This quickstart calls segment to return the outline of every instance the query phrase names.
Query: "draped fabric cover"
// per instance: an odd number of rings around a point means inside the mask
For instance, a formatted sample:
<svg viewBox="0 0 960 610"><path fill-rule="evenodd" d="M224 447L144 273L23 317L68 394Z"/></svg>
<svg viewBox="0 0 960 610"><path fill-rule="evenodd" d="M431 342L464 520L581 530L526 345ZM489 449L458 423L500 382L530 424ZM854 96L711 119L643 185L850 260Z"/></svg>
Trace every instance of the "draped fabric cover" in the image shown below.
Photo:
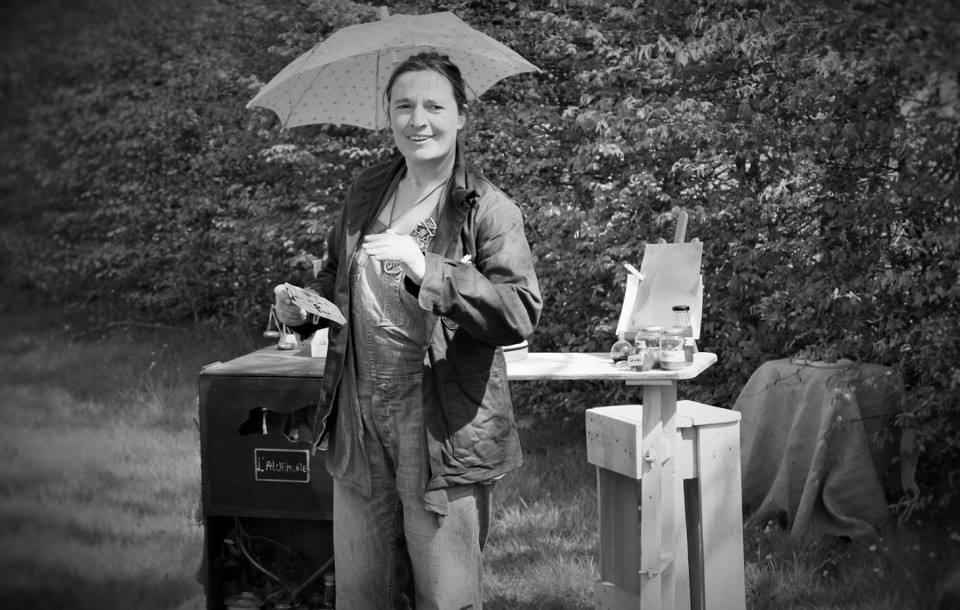
<svg viewBox="0 0 960 610"><path fill-rule="evenodd" d="M893 416L901 410L903 392L901 384L888 367L844 361L832 364L785 359L765 362L750 378L733 407L741 413L741 450L744 510L763 519L775 519L796 534L855 536L871 532L887 523L890 517L886 494L896 492L895 461L898 452L897 431Z"/></svg>

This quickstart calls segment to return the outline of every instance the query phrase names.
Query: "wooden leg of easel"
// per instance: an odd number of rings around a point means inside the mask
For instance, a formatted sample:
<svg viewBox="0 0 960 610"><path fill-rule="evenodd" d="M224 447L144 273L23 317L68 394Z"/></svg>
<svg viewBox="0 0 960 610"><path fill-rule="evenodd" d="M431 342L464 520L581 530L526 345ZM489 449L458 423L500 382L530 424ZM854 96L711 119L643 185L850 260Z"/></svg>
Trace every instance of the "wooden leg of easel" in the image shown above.
<svg viewBox="0 0 960 610"><path fill-rule="evenodd" d="M639 509L639 481L606 469L597 467L598 508L599 512L600 555L599 559L601 580L638 596L641 588L641 543Z"/></svg>
<svg viewBox="0 0 960 610"><path fill-rule="evenodd" d="M675 610L692 610L690 597L691 585L691 576L689 560L691 551L688 547L688 533L686 525L687 521L685 506L685 498L680 496L675 505L677 535L675 565L676 572L675 585ZM683 481L679 489L685 494L688 481Z"/></svg>
<svg viewBox="0 0 960 610"><path fill-rule="evenodd" d="M703 595L703 578L702 545L700 513L699 509L700 503L699 479L683 480L684 498L685 532L687 539L684 548L688 555L688 575L689 579L687 601L690 610L703 610L704 606Z"/></svg>
<svg viewBox="0 0 960 610"><path fill-rule="evenodd" d="M743 551L739 426L738 422L730 425L702 426L698 432L698 477L702 522L703 591L705 609L730 610L745 610L745 583Z"/></svg>
<svg viewBox="0 0 960 610"><path fill-rule="evenodd" d="M677 502L680 492L677 480L679 472L676 466L679 447L676 425L676 383L665 385L644 385L642 454L644 459L644 467L641 483L641 575L644 580L641 589L641 608L674 609L676 581L675 551L677 542L676 518Z"/></svg>

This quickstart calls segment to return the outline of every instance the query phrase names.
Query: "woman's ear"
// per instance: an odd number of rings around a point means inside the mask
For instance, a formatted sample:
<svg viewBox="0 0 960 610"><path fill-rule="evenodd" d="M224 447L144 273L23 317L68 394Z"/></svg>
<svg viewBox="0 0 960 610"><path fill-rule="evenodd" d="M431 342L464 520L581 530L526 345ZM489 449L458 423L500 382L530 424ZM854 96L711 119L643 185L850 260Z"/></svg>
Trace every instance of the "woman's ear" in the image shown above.
<svg viewBox="0 0 960 610"><path fill-rule="evenodd" d="M468 108L465 104L459 111L458 116L458 130L463 129L467 121L467 116Z"/></svg>

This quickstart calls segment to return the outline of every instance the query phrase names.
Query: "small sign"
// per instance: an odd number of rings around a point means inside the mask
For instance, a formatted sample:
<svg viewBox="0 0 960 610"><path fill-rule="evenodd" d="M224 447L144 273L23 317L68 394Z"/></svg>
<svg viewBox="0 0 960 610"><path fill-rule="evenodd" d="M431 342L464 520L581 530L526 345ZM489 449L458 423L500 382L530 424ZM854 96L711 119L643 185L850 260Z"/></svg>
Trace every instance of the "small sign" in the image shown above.
<svg viewBox="0 0 960 610"><path fill-rule="evenodd" d="M310 477L309 450L270 449L255 448L255 480L262 481L304 483L309 483Z"/></svg>

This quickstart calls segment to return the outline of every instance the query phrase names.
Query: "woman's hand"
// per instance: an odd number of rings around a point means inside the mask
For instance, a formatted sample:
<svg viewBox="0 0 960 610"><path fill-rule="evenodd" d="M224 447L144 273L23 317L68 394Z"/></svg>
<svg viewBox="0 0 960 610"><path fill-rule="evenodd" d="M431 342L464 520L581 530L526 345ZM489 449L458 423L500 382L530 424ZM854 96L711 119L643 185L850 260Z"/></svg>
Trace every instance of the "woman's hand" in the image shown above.
<svg viewBox="0 0 960 610"><path fill-rule="evenodd" d="M295 305L287 295L284 285L281 284L274 287L275 299L275 308L278 320L282 324L293 327L302 325L306 322L307 316L306 311Z"/></svg>
<svg viewBox="0 0 960 610"><path fill-rule="evenodd" d="M421 284L426 268L424 257L416 241L412 236L399 234L389 229L383 233L366 235L363 240L362 248L368 255L381 262L392 260L399 262L407 276L416 284Z"/></svg>

